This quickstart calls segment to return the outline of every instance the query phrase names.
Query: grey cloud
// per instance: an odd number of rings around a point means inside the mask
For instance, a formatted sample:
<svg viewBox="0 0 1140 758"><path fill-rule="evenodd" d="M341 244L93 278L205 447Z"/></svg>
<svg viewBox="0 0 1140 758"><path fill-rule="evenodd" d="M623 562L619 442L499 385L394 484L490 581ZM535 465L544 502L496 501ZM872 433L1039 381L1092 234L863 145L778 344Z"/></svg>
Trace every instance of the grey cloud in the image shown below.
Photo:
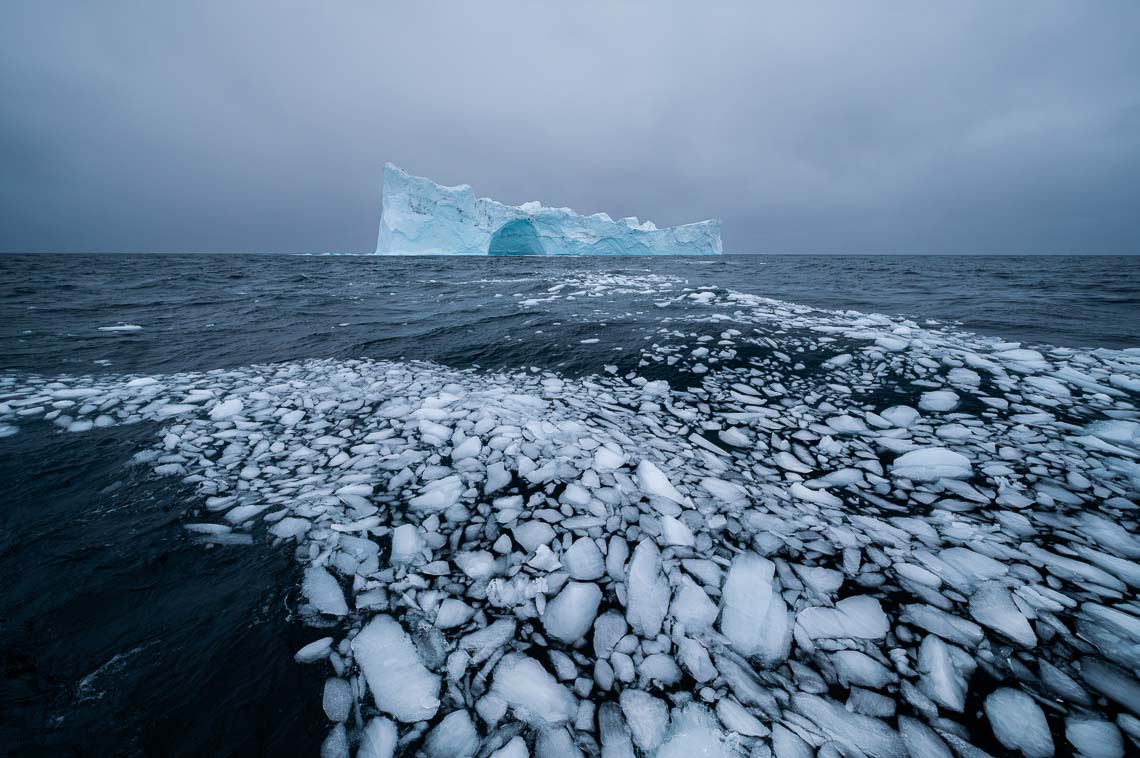
<svg viewBox="0 0 1140 758"><path fill-rule="evenodd" d="M1140 252L1140 225L1133 207L1140 192L1140 48L1134 44L1140 9L1135 3L833 2L798 4L744 2L421 2L396 5L378 2L59 2L8 0L0 12L0 250L146 250L369 251L374 245L384 159L445 183L470 182L480 194L515 203L529 200L673 224L720 216L728 252Z"/></svg>

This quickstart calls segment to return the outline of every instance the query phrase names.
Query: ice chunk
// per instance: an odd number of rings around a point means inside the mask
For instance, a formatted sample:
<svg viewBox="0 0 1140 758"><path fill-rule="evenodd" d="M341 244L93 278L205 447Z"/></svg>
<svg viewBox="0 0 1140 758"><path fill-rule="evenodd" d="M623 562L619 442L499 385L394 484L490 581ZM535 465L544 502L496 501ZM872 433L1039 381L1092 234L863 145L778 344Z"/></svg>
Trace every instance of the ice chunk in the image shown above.
<svg viewBox="0 0 1140 758"><path fill-rule="evenodd" d="M534 754L536 758L584 758L582 751L575 744L567 727L545 727L537 730Z"/></svg>
<svg viewBox="0 0 1140 758"><path fill-rule="evenodd" d="M691 579L686 576L682 578L680 584L675 590L670 607L670 615L684 626L687 633L700 633L709 630L716 619L718 612L718 607L708 596L706 592Z"/></svg>
<svg viewBox="0 0 1140 758"><path fill-rule="evenodd" d="M294 659L299 663L311 663L329 656L333 640L333 637L324 637L308 644L304 646L294 654Z"/></svg>
<svg viewBox="0 0 1140 758"><path fill-rule="evenodd" d="M241 414L243 410L243 401L239 398L230 398L212 408L209 414L210 418L215 421L228 419Z"/></svg>
<svg viewBox="0 0 1140 758"><path fill-rule="evenodd" d="M383 717L375 717L369 721L367 725L361 733L358 750L355 758L390 758L394 756L398 740L398 734L396 726L391 720Z"/></svg>
<svg viewBox="0 0 1140 758"><path fill-rule="evenodd" d="M453 461L459 461L468 458L478 456L482 449L482 445L480 439L476 437L468 437L454 447L451 453L451 457Z"/></svg>
<svg viewBox="0 0 1140 758"><path fill-rule="evenodd" d="M643 691L629 689L622 692L619 702L635 744L643 750L651 752L659 746L664 739L669 717L668 707L663 701Z"/></svg>
<svg viewBox="0 0 1140 758"><path fill-rule="evenodd" d="M748 497L747 491L742 487L734 483L711 477L704 477L700 483L702 488L709 492L712 496L731 504L740 503L746 501Z"/></svg>
<svg viewBox="0 0 1140 758"><path fill-rule="evenodd" d="M1093 688L1111 700L1124 706L1134 714L1140 715L1140 682L1133 676L1117 667L1092 657L1087 657L1080 660L1080 676Z"/></svg>
<svg viewBox="0 0 1140 758"><path fill-rule="evenodd" d="M775 566L771 561L751 552L738 554L732 563L722 592L720 630L740 654L750 656L760 651L765 644L765 618L774 595L773 583Z"/></svg>
<svg viewBox="0 0 1140 758"><path fill-rule="evenodd" d="M550 572L554 571L562 566L556 555L547 545L543 544L538 546L533 557L527 561L528 565L541 571Z"/></svg>
<svg viewBox="0 0 1140 758"><path fill-rule="evenodd" d="M918 481L935 481L939 479L966 479L972 475L972 467L968 458L961 454L945 448L929 447L909 451L898 457L891 466L892 473L896 476Z"/></svg>
<svg viewBox="0 0 1140 758"><path fill-rule="evenodd" d="M496 558L490 552L483 550L476 551L466 551L456 554L454 560L457 566L469 577L476 580L487 578L495 572Z"/></svg>
<svg viewBox="0 0 1140 758"><path fill-rule="evenodd" d="M343 723L337 723L329 732L325 739L322 743L319 752L320 758L349 758L349 745L347 732Z"/></svg>
<svg viewBox="0 0 1140 758"><path fill-rule="evenodd" d="M964 708L969 676L973 669L972 664L966 667L963 658L969 659L964 652L948 645L935 635L926 635L919 649L918 660L918 669L922 677L920 684L921 691L936 703L950 710L961 712Z"/></svg>
<svg viewBox="0 0 1140 758"><path fill-rule="evenodd" d="M647 495L661 497L683 505L689 504L689 500L679 492L666 475L652 462L644 459L638 466L637 471L638 481L641 488Z"/></svg>
<svg viewBox="0 0 1140 758"><path fill-rule="evenodd" d="M916 719L905 716L900 716L898 721L900 735L912 758L953 758L953 754L943 740L930 728Z"/></svg>
<svg viewBox="0 0 1140 758"><path fill-rule="evenodd" d="M999 583L991 581L981 584L969 601L969 613L980 623L1002 633L1025 647L1034 647L1037 643L1037 638L1027 619L1014 603L1009 590Z"/></svg>
<svg viewBox="0 0 1140 758"><path fill-rule="evenodd" d="M452 475L447 477L429 482L421 494L411 498L408 502L408 507L413 511L436 512L446 510L458 502L465 488L463 483L458 475Z"/></svg>
<svg viewBox="0 0 1140 758"><path fill-rule="evenodd" d="M526 741L520 736L516 735L507 742L504 746L490 754L487 758L530 758L530 753L527 747Z"/></svg>
<svg viewBox="0 0 1140 758"><path fill-rule="evenodd" d="M610 610L598 617L594 625L593 646L595 656L599 658L608 658L620 640L624 637L629 629L624 616L615 610Z"/></svg>
<svg viewBox="0 0 1140 758"><path fill-rule="evenodd" d="M627 581L627 619L634 631L643 637L655 637L660 630L669 606L670 594L669 586L661 571L661 556L656 544L651 540L643 540L634 551L628 570Z"/></svg>
<svg viewBox="0 0 1140 758"><path fill-rule="evenodd" d="M581 537L572 544L561 556L562 565L570 574L572 578L580 580L594 580L603 576L605 572L605 560L593 539L586 537Z"/></svg>
<svg viewBox="0 0 1140 758"><path fill-rule="evenodd" d="M498 620L486 627L464 636L459 643L459 649L464 650L472 654L472 663L479 664L486 660L515 636L516 622L510 618L504 618Z"/></svg>
<svg viewBox="0 0 1140 758"><path fill-rule="evenodd" d="M1039 663L1039 674L1042 682L1052 694L1062 699L1071 701L1076 704L1088 706L1092 703L1089 695L1082 686L1062 670L1042 659Z"/></svg>
<svg viewBox="0 0 1140 758"><path fill-rule="evenodd" d="M586 488L578 484L572 482L567 484L560 498L560 502L579 508L585 508L591 503L591 494Z"/></svg>
<svg viewBox="0 0 1140 758"><path fill-rule="evenodd" d="M423 544L416 526L412 524L403 524L393 529L390 561L394 564L399 564L411 562L422 548Z"/></svg>
<svg viewBox="0 0 1140 758"><path fill-rule="evenodd" d="M725 739L726 735L717 726L716 719L701 705L690 703L682 708L674 710L665 743L656 752L655 758L728 758L739 755Z"/></svg>
<svg viewBox="0 0 1140 758"><path fill-rule="evenodd" d="M683 522L676 518L671 516L663 516L660 521L662 529L662 538L665 545L670 546L678 546L691 547L695 545L695 537L692 531Z"/></svg>
<svg viewBox="0 0 1140 758"><path fill-rule="evenodd" d="M544 627L550 635L566 643L571 644L583 638L594 623L603 594L596 584L571 581L553 599L547 602L542 618Z"/></svg>
<svg viewBox="0 0 1140 758"><path fill-rule="evenodd" d="M899 618L904 622L913 624L938 635L946 640L970 647L976 647L984 637L981 627L974 623L931 606L914 604L905 606Z"/></svg>
<svg viewBox="0 0 1140 758"><path fill-rule="evenodd" d="M900 428L910 428L920 417L918 411L908 406L893 406L882 411L879 415L894 426Z"/></svg>
<svg viewBox="0 0 1140 758"><path fill-rule="evenodd" d="M327 717L333 722L343 722L347 720L354 700L351 686L347 680L340 678L331 678L326 681L323 692L322 705Z"/></svg>
<svg viewBox="0 0 1140 758"><path fill-rule="evenodd" d="M1054 753L1054 745L1047 721L1039 705L1027 694L1019 690L1008 688L1000 688L986 697L984 709L995 736L1002 745L1011 750L1019 750L1028 758L1051 758Z"/></svg>
<svg viewBox="0 0 1140 758"><path fill-rule="evenodd" d="M853 755L863 754L873 758L906 758L908 754L905 746L897 733L878 719L848 712L845 708L832 701L806 693L800 693L793 696L793 708L812 722L816 723L829 740L837 742Z"/></svg>
<svg viewBox="0 0 1140 758"><path fill-rule="evenodd" d="M814 748L810 746L799 736L794 732L780 724L774 724L772 732L772 740L774 753L777 758L815 758L816 754Z"/></svg>
<svg viewBox="0 0 1140 758"><path fill-rule="evenodd" d="M386 615L377 615L352 639L352 649L378 708L402 722L416 722L434 718L439 706L439 678L425 667L413 642L396 620Z"/></svg>
<svg viewBox="0 0 1140 758"><path fill-rule="evenodd" d="M615 470L624 465L625 459L624 453L606 446L600 446L595 450L594 457L594 468L600 471L610 471Z"/></svg>
<svg viewBox="0 0 1140 758"><path fill-rule="evenodd" d="M811 607L803 610L796 616L796 622L812 639L831 638L883 639L889 628L889 622L877 599L867 595L847 597L837 602L834 608L820 607Z"/></svg>
<svg viewBox="0 0 1140 758"><path fill-rule="evenodd" d="M512 477L501 462L497 462L487 466L487 477L484 486L484 494L490 495L506 486L510 483Z"/></svg>
<svg viewBox="0 0 1140 758"><path fill-rule="evenodd" d="M571 692L561 684L534 659L522 654L515 653L504 656L495 669L491 692L504 700L520 720L533 725L551 725L565 722L576 716L577 704Z"/></svg>
<svg viewBox="0 0 1140 758"><path fill-rule="evenodd" d="M722 723L730 730L749 737L759 737L767 735L770 731L763 723L737 702L731 698L723 698L717 703L716 712Z"/></svg>
<svg viewBox="0 0 1140 758"><path fill-rule="evenodd" d="M619 704L612 702L605 702L598 707L598 727L602 750L602 755L608 758L634 758L630 731L623 716Z"/></svg>
<svg viewBox="0 0 1140 758"><path fill-rule="evenodd" d="M919 408L923 410L939 412L946 412L951 411L956 408L959 402L959 397L955 392L947 390L940 390L923 393L919 402Z"/></svg>
<svg viewBox="0 0 1140 758"><path fill-rule="evenodd" d="M325 568L318 566L310 566L305 572L302 586L302 590L309 603L321 613L337 616L347 615L348 609L342 589L334 577Z"/></svg>
<svg viewBox="0 0 1140 758"><path fill-rule="evenodd" d="M438 610L435 622L435 626L441 629L448 629L464 625L474 614L474 609L463 601L453 598L443 600Z"/></svg>
<svg viewBox="0 0 1140 758"><path fill-rule="evenodd" d="M842 650L832 654L831 658L841 682L846 687L853 685L875 689L882 688L895 679L892 672L880 663L864 653L853 650Z"/></svg>
<svg viewBox="0 0 1140 758"><path fill-rule="evenodd" d="M478 751L480 739L469 714L466 710L461 709L448 714L429 732L424 742L423 751L428 758L469 758Z"/></svg>
<svg viewBox="0 0 1140 758"><path fill-rule="evenodd" d="M652 222L615 221L605 214L579 215L566 208L547 208L536 202L511 207L487 198L477 198L469 185L446 187L422 177L412 176L390 163L385 165L381 219L376 252L381 255L419 253L485 255L719 255L721 251L720 222L713 220L658 230Z"/></svg>
<svg viewBox="0 0 1140 758"><path fill-rule="evenodd" d="M271 526L269 530L271 534L282 539L292 539L301 540L311 527L311 522L306 519L302 519L293 517L286 517Z"/></svg>
<svg viewBox="0 0 1140 758"><path fill-rule="evenodd" d="M682 665L697 682L704 683L712 680L717 676L717 672L705 647L695 639L684 637L678 644L678 654Z"/></svg>
<svg viewBox="0 0 1140 758"><path fill-rule="evenodd" d="M512 533L516 541L528 552L533 552L540 545L548 545L555 536L554 530L550 525L540 521L530 520L522 523L513 529Z"/></svg>
<svg viewBox="0 0 1140 758"><path fill-rule="evenodd" d="M1085 719L1070 716L1066 721L1065 733L1067 740L1086 758L1124 758L1124 743L1120 732L1116 725L1109 721Z"/></svg>

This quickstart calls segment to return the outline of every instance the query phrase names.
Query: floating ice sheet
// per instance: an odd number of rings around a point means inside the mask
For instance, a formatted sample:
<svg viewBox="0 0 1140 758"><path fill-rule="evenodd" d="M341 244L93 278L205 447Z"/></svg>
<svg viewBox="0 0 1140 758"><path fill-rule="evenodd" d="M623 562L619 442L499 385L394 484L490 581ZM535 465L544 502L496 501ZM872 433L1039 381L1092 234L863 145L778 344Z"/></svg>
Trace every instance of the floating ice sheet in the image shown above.
<svg viewBox="0 0 1140 758"><path fill-rule="evenodd" d="M315 631L295 659L324 671L312 696L329 716L328 754L567 752L737 753L968 754L971 741L1039 754L1117 745L1133 750L1140 731L1137 493L1140 488L1140 351L1030 348L879 315L833 314L649 275L586 274L553 284L546 297L589 298L618 288L675 307L631 368L580 378L543 371L462 371L426 363L330 360L145 377L4 375L0 380L0 429L5 435L44 421L75 435L149 419L160 431L134 462L155 475L178 478L200 493L199 508L186 519L187 538L240 550L239 541L273 539L304 564L296 607ZM669 384L654 370L672 365Z"/></svg>

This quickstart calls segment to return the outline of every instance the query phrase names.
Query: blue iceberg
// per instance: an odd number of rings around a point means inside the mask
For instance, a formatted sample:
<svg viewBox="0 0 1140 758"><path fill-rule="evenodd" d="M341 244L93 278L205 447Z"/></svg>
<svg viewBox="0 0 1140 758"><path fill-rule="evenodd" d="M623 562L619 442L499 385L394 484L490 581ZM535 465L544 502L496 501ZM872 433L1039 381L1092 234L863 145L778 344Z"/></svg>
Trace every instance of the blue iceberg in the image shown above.
<svg viewBox="0 0 1140 758"><path fill-rule="evenodd" d="M487 198L477 198L469 185L446 187L425 178L413 176L389 162L385 164L382 212L376 253L383 254L528 255L551 256L646 255L720 255L722 249L719 219L661 229L650 222L639 222L635 216L615 221L605 213L582 216L567 208L549 208L536 201L512 207Z"/></svg>

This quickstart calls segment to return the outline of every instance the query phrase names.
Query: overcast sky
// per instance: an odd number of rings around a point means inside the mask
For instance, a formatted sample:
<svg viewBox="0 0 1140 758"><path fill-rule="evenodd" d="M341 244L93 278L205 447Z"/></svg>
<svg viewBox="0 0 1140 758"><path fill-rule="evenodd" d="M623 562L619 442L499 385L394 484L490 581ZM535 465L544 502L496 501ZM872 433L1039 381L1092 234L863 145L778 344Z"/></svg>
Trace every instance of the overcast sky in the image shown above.
<svg viewBox="0 0 1140 758"><path fill-rule="evenodd" d="M117 1L4 0L0 5L0 251L371 251L375 246L384 160L447 184L471 183L478 194L513 204L528 201L651 219L661 226L717 217L723 219L725 251L744 253L1140 253L1140 3L1100 1L806 2L471 2Z"/></svg>

